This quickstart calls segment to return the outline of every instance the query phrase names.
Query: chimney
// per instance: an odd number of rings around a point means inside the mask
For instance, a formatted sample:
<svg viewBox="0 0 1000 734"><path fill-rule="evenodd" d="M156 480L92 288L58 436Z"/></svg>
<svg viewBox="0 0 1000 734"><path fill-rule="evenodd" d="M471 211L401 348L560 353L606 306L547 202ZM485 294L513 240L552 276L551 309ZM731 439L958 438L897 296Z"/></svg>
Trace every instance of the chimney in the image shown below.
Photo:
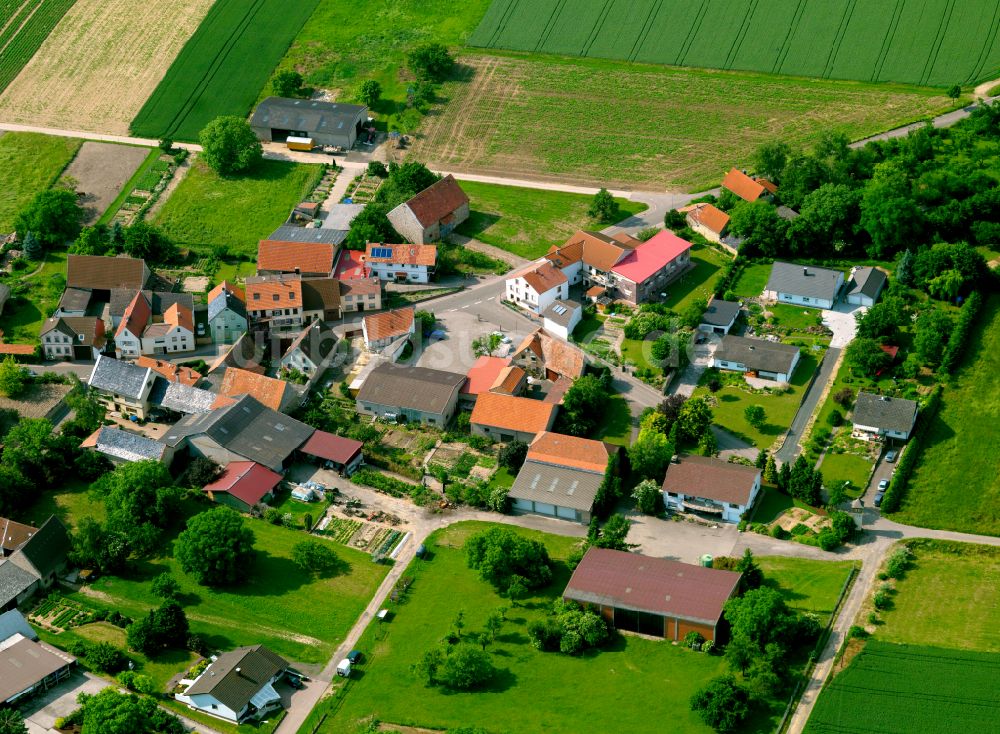
<svg viewBox="0 0 1000 734"><path fill-rule="evenodd" d="M301 274L301 270L300 267L296 266L294 269L295 274Z"/></svg>

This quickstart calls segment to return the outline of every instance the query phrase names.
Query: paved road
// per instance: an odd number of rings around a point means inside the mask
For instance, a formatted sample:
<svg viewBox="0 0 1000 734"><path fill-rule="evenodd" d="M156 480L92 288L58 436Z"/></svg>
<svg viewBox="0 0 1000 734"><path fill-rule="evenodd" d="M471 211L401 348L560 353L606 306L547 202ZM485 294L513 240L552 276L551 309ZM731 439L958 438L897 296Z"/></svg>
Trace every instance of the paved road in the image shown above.
<svg viewBox="0 0 1000 734"><path fill-rule="evenodd" d="M861 147L869 142L904 137L913 131L925 126L927 122L917 122L859 140L851 143L850 148L856 148ZM943 114L931 119L931 125L935 128L947 128L970 116L973 111L979 106L979 101L965 107ZM981 102L991 104L1000 98L996 96L981 98Z"/></svg>
<svg viewBox="0 0 1000 734"><path fill-rule="evenodd" d="M820 398L835 375L835 368L841 352L840 348L832 347L827 350L819 369L819 373L804 397L781 447L775 455L777 460L783 463L793 462L798 454L800 441Z"/></svg>

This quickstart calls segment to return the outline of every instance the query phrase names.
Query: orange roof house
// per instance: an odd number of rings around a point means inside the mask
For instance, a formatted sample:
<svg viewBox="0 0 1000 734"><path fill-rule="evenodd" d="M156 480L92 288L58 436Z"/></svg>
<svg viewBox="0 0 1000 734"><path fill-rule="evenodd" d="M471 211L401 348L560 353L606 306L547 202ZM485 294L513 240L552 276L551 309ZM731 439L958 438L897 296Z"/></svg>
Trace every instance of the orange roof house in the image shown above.
<svg viewBox="0 0 1000 734"><path fill-rule="evenodd" d="M142 334L152 318L151 306L141 291L136 293L126 310L115 334L116 339L130 335L137 339L141 338Z"/></svg>
<svg viewBox="0 0 1000 734"><path fill-rule="evenodd" d="M586 364L584 353L577 347L555 337L540 327L525 338L512 353L512 363L524 369L529 375L554 380L563 377L572 380L582 375Z"/></svg>
<svg viewBox="0 0 1000 734"><path fill-rule="evenodd" d="M537 435L530 445L525 459L542 463L600 473L605 472L610 454L608 446L600 441L576 437L545 431Z"/></svg>
<svg viewBox="0 0 1000 734"><path fill-rule="evenodd" d="M177 303L175 303L164 312L164 323L180 328L184 329L194 334L194 323L193 314L191 310Z"/></svg>
<svg viewBox="0 0 1000 734"><path fill-rule="evenodd" d="M281 309L302 309L302 292L301 277L297 275L282 275L280 276L259 276L246 279L246 301L247 309L254 314Z"/></svg>
<svg viewBox="0 0 1000 734"><path fill-rule="evenodd" d="M229 293L237 297L242 302L246 303L246 293L244 288L230 281L224 280L213 288L208 294L206 302L210 303L216 298L224 292Z"/></svg>
<svg viewBox="0 0 1000 734"><path fill-rule="evenodd" d="M480 356L467 373L467 380L460 391L461 395L474 397L491 389L501 373L510 363L510 359L490 356Z"/></svg>
<svg viewBox="0 0 1000 734"><path fill-rule="evenodd" d="M378 349L403 336L415 333L414 307L408 307L365 316L362 325L363 334L366 347L370 350Z"/></svg>
<svg viewBox="0 0 1000 734"><path fill-rule="evenodd" d="M528 441L533 440L538 433L550 430L554 422L557 410L557 405L527 398L511 396L491 392L480 394L470 419L473 434L485 436L501 441L521 440Z"/></svg>
<svg viewBox="0 0 1000 734"><path fill-rule="evenodd" d="M490 388L490 392L508 395L517 395L521 393L527 380L527 373L521 368L510 364L501 371Z"/></svg>
<svg viewBox="0 0 1000 734"><path fill-rule="evenodd" d="M138 367L149 368L156 372L171 382L176 382L188 386L194 386L199 382L202 376L193 369L146 356L142 356L133 361Z"/></svg>
<svg viewBox="0 0 1000 734"><path fill-rule="evenodd" d="M724 236L729 226L730 216L710 203L702 202L678 209L686 215L686 219L689 225L697 231L701 228L712 234L716 238Z"/></svg>
<svg viewBox="0 0 1000 734"><path fill-rule="evenodd" d="M435 265L437 257L437 247L433 245L367 243L365 261L370 265L378 263L385 263L395 265L415 265L431 267ZM382 255L375 252L383 250L391 251L391 254Z"/></svg>
<svg viewBox="0 0 1000 734"><path fill-rule="evenodd" d="M775 186L768 181L766 186L762 182L751 177L734 167L725 176L722 182L722 187L728 190L737 196L749 202L753 202L777 190Z"/></svg>
<svg viewBox="0 0 1000 734"><path fill-rule="evenodd" d="M236 398L241 395L248 394L267 407L277 411L282 411L295 402L296 395L292 386L285 381L235 367L231 367L226 370L219 391L219 397L213 407L223 407L230 402L224 398Z"/></svg>
<svg viewBox="0 0 1000 734"><path fill-rule="evenodd" d="M390 211L387 216L394 229L409 242L422 244L439 240L468 218L470 211L468 198L453 176L449 174Z"/></svg>
<svg viewBox="0 0 1000 734"><path fill-rule="evenodd" d="M333 244L321 242L303 242L272 240L260 240L258 249L257 273L262 274L294 273L305 276L326 277L333 273L336 248Z"/></svg>

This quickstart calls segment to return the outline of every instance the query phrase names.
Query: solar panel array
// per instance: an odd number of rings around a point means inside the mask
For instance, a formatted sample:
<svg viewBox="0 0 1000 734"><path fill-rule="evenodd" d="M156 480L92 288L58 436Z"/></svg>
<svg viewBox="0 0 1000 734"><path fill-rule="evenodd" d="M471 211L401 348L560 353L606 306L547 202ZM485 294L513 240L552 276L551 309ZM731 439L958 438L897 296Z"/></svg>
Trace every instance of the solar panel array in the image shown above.
<svg viewBox="0 0 1000 734"><path fill-rule="evenodd" d="M372 250L372 257L377 258L383 258L390 259L393 255L393 249L389 247L373 247Z"/></svg>

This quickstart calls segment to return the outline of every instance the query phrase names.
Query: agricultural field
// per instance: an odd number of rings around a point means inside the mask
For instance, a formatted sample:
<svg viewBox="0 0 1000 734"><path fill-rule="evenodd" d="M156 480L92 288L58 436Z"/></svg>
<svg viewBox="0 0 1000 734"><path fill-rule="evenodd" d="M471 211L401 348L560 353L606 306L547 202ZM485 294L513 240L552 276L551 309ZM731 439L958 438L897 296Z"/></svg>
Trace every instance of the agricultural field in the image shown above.
<svg viewBox="0 0 1000 734"><path fill-rule="evenodd" d="M892 515L892 519L907 524L1000 536L1000 516L996 510L1000 501L1000 455L991 448L1000 444L1000 297L994 296L986 301L979 317L979 324L968 342L968 356L953 383L946 387L939 413L929 428L922 455L909 482L900 510Z"/></svg>
<svg viewBox="0 0 1000 734"><path fill-rule="evenodd" d="M153 223L179 245L201 253L213 252L222 247L231 256L255 259L259 239L265 238L286 220L291 209L310 193L321 175L321 166L265 160L252 173L231 179L222 178L200 161L195 161L190 170L154 218Z"/></svg>
<svg viewBox="0 0 1000 734"><path fill-rule="evenodd" d="M130 0L44 0L43 7L51 14L60 6L72 6L35 54L12 82L0 72L0 90L11 82L0 98L0 121L126 135L133 118L160 81L178 53L197 28L212 4L212 0L189 0L179 3L168 0L151 0L141 3ZM0 58L6 57L0 40Z"/></svg>
<svg viewBox="0 0 1000 734"><path fill-rule="evenodd" d="M84 224L92 224L98 220L115 200L143 162L149 157L160 153L146 148L108 143L87 141L81 147L75 158L65 171L65 177L71 181L75 190L84 194L79 201L85 212Z"/></svg>
<svg viewBox="0 0 1000 734"><path fill-rule="evenodd" d="M59 177L80 148L82 142L78 139L55 137L33 133L9 133L0 136L0 169L3 173L3 194L0 198L0 233L6 233L13 230L15 218L19 211L33 199L35 195L51 186Z"/></svg>
<svg viewBox="0 0 1000 734"><path fill-rule="evenodd" d="M808 147L826 132L837 131L856 139L951 108L953 102L940 90L883 84L795 79L756 74L671 68L595 59L462 55L454 80L442 86L442 102L424 123L412 146L412 156L442 169L559 181L590 182L615 188L646 189L680 188L696 190L717 186L725 170L743 160L758 145L780 138L793 147Z"/></svg>
<svg viewBox="0 0 1000 734"><path fill-rule="evenodd" d="M899 0L893 3L859 2L855 0L806 0L802 2L762 2L743 0L698 0L691 2L652 0L590 0L566 4L563 0L495 0L468 43L474 46L695 67L753 71L795 76L947 86L994 78L1000 70L1000 9L991 0L974 0L957 4L952 0Z"/></svg>
<svg viewBox="0 0 1000 734"><path fill-rule="evenodd" d="M131 130L135 135L155 138L168 137L183 140L195 140L203 127L218 115L246 116L273 70L320 0L300 0L290 3L279 0L217 0L172 63L162 79L131 122Z"/></svg>
<svg viewBox="0 0 1000 734"><path fill-rule="evenodd" d="M984 732L994 731L1000 710L1000 654L955 650L916 645L901 645L872 640L866 643L862 651L823 689L805 729L807 734L853 734L857 732L876 734L910 734L914 732Z"/></svg>
<svg viewBox="0 0 1000 734"><path fill-rule="evenodd" d="M45 40L75 2L75 0L5 0L0 6L0 93L4 90L36 53Z"/></svg>
<svg viewBox="0 0 1000 734"><path fill-rule="evenodd" d="M459 233L503 249L522 257L533 260L545 254L552 245L561 245L576 231L582 229L602 229L605 225L593 222L587 212L593 198L585 195L462 181L461 186L470 199L470 217L457 229ZM647 205L616 197L622 219L646 210Z"/></svg>

